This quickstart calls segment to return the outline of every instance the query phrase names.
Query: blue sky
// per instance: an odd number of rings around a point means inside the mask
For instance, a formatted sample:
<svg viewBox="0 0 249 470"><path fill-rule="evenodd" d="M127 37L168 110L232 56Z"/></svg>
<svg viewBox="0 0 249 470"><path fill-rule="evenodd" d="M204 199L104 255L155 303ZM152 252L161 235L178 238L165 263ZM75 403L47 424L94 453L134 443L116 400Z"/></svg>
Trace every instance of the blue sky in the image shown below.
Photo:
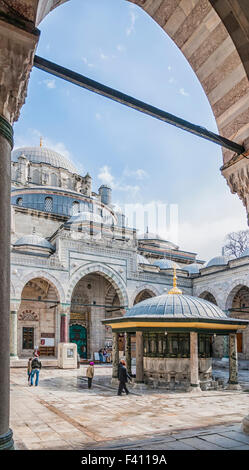
<svg viewBox="0 0 249 470"><path fill-rule="evenodd" d="M198 253L199 258L206 260L220 253L225 235L229 232L247 228L245 210L237 196L232 195L219 170L222 164L221 148L211 143L95 94L72 85L34 68L31 74L27 98L18 122L14 125L15 137L15 148L25 145L39 145L39 138L43 135L44 145L60 152L72 160L82 174L89 172L93 179L93 190L97 191L99 186L105 182L113 187L113 201L120 205L136 203L143 204L158 203L178 205L178 241L180 248ZM37 54L87 76L93 79L216 132L217 128L210 105L200 83L182 54L162 29L140 8L124 0L71 0L49 14L40 25L41 34Z"/></svg>

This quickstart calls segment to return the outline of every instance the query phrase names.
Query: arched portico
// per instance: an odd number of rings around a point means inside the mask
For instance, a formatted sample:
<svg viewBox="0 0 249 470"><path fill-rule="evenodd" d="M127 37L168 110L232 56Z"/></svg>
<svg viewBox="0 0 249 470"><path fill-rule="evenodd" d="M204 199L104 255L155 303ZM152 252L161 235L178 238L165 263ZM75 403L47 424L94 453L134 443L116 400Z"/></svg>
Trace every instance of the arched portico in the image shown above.
<svg viewBox="0 0 249 470"><path fill-rule="evenodd" d="M72 279L67 296L72 292L69 324L70 334L74 331L72 326L78 324L85 329L85 335L84 342L82 337L81 345L78 344L78 351L82 346L82 354L89 358L94 358L94 353L97 353L100 349L112 347L112 338L111 329L107 326L102 325L102 320L108 317L113 317L122 315L124 311L124 307L128 305L128 298L125 287L117 274L112 269L108 269L105 265L95 264L90 264L80 268ZM71 335L69 340L75 342L75 338ZM80 327L78 327L78 334L80 342Z"/></svg>
<svg viewBox="0 0 249 470"><path fill-rule="evenodd" d="M57 346L60 339L60 320L57 307L59 302L59 297L57 289L51 282L44 278L34 277L26 282L21 293L21 298L17 314L17 351L18 357L26 357L31 356L36 346L40 349L41 356L55 356L57 351Z"/></svg>

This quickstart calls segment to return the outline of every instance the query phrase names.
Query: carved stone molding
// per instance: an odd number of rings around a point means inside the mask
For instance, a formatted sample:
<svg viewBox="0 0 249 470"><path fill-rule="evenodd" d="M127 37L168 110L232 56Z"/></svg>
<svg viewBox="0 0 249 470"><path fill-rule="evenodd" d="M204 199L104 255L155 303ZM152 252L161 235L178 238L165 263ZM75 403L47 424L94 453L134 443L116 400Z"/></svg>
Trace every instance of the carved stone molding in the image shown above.
<svg viewBox="0 0 249 470"><path fill-rule="evenodd" d="M238 161L231 165L226 167L222 167L221 170L222 174L225 178L230 189L233 194L237 194L242 201L246 209L248 215L249 209L249 157L245 156L242 158L238 159Z"/></svg>
<svg viewBox="0 0 249 470"><path fill-rule="evenodd" d="M27 93L27 87L31 69L33 65L33 59L39 36L38 29L32 33L28 32L5 21L0 18L0 114L8 121L12 124L18 119L21 107L24 104Z"/></svg>

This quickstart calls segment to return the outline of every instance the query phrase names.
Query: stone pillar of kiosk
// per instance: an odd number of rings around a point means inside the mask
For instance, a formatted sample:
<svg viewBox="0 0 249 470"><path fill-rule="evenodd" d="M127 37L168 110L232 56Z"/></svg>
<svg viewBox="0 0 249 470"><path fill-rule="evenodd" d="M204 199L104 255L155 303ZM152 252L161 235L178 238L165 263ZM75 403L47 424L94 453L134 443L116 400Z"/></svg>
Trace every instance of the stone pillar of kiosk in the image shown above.
<svg viewBox="0 0 249 470"><path fill-rule="evenodd" d="M126 331L125 346L125 354L127 370L128 374L131 375L131 333L127 332Z"/></svg>
<svg viewBox="0 0 249 470"><path fill-rule="evenodd" d="M232 390L240 390L241 388L238 382L238 363L237 342L237 337L236 333L230 333L229 336L229 377L227 389Z"/></svg>
<svg viewBox="0 0 249 470"><path fill-rule="evenodd" d="M10 202L11 180L11 151L13 147L13 123L18 119L21 108L25 100L28 81L33 62L35 50L39 37L39 31L30 24L29 25L17 18L10 18L6 14L1 16L0 23L0 218L1 222L0 239L1 260L0 269L0 296L1 300L0 313L0 329L1 333L0 350L0 426L0 449L14 449L14 443L11 429L9 427L9 405L10 379L9 375L10 357ZM11 330L12 338L12 353L16 334L16 313L13 313Z"/></svg>
<svg viewBox="0 0 249 470"><path fill-rule="evenodd" d="M198 350L198 333L196 332L190 332L190 389L189 391L193 393L201 391L199 379L199 371Z"/></svg>

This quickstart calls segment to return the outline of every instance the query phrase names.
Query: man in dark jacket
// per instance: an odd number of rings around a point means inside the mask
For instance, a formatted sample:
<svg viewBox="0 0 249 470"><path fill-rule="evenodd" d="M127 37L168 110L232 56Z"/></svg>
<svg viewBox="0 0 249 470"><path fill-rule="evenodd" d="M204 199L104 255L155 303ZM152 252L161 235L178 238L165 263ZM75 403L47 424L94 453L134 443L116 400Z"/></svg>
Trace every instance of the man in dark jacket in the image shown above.
<svg viewBox="0 0 249 470"><path fill-rule="evenodd" d="M40 360L37 356L33 358L31 365L31 370L32 368L31 375L31 379L30 386L33 386L33 381L34 375L36 375L35 386L38 386L39 378L40 368L41 370L42 365Z"/></svg>
<svg viewBox="0 0 249 470"><path fill-rule="evenodd" d="M126 364L124 360L121 360L119 364L118 371L119 386L118 391L118 395L121 395L123 390L126 392L126 395L130 394L126 386L128 379L131 380L131 378L128 373L126 368Z"/></svg>

